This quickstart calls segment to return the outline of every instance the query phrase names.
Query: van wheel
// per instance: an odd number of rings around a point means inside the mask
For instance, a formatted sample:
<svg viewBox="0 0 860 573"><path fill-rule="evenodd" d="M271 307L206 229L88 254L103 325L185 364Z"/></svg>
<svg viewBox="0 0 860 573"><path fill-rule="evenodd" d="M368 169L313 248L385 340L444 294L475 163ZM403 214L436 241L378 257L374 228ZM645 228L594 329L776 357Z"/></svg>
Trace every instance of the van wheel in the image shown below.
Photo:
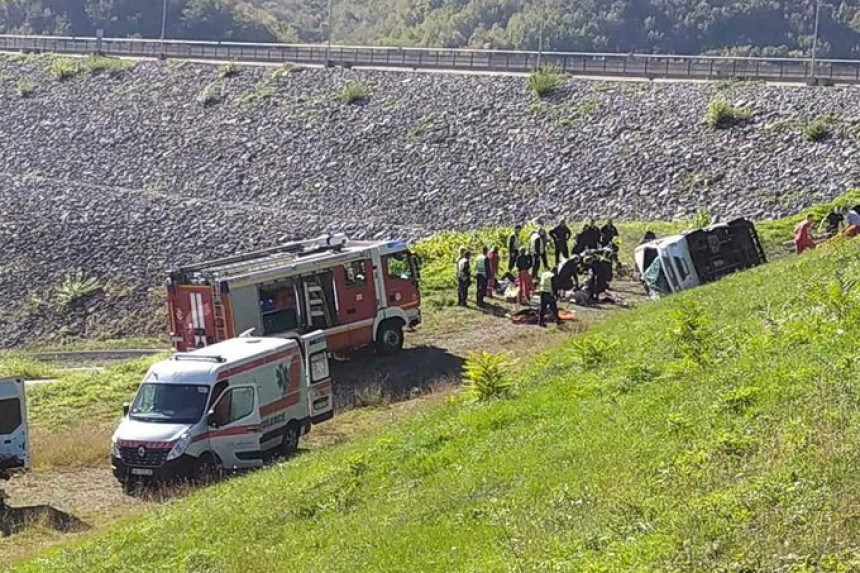
<svg viewBox="0 0 860 573"><path fill-rule="evenodd" d="M199 458L194 466L191 478L194 483L198 485L205 486L210 484L216 479L217 473L217 469L215 465L214 458L209 454L204 454Z"/></svg>
<svg viewBox="0 0 860 573"><path fill-rule="evenodd" d="M402 323L398 320L389 320L383 322L379 327L376 344L378 352L383 355L390 355L395 353L402 349L404 341L403 328Z"/></svg>
<svg viewBox="0 0 860 573"><path fill-rule="evenodd" d="M300 435L300 430L298 425L294 423L290 423L287 427L284 435L281 448L281 452L284 457L292 456L298 450Z"/></svg>

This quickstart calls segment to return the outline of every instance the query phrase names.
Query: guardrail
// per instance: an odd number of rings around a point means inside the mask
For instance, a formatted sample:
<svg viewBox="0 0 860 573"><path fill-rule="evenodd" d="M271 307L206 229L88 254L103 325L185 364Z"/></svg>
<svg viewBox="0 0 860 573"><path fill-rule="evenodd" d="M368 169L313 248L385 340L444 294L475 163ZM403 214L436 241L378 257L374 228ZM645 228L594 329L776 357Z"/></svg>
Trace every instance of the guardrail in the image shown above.
<svg viewBox="0 0 860 573"><path fill-rule="evenodd" d="M832 83L860 83L860 60L816 60L814 68L811 59L789 58L760 58L674 55L549 52L416 48L306 45L197 41L0 35L0 51L47 52L83 55L97 53L111 56L194 59L275 63L285 62L352 67L379 67L521 73L528 73L542 65L551 65L571 75L711 80L724 79Z"/></svg>

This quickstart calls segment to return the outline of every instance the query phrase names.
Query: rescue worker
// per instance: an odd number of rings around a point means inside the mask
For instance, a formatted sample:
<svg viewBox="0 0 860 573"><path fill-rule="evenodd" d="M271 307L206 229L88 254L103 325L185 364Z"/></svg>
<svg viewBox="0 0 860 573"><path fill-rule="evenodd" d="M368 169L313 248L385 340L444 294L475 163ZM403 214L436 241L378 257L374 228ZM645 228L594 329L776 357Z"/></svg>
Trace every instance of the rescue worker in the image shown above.
<svg viewBox="0 0 860 573"><path fill-rule="evenodd" d="M601 236L600 240L601 246L606 247L612 246L615 238L619 236L619 232L613 223L613 219L609 218L604 226L600 230Z"/></svg>
<svg viewBox="0 0 860 573"><path fill-rule="evenodd" d="M544 271L541 276L540 285L540 301L538 325L542 327L546 325L544 315L547 310L551 310L553 315L554 320L558 325L559 319L558 307L556 300L556 267Z"/></svg>
<svg viewBox="0 0 860 573"><path fill-rule="evenodd" d="M806 250L815 248L816 244L812 237L812 229L814 222L814 217L811 213L794 228L794 242L796 253L800 254Z"/></svg>
<svg viewBox="0 0 860 573"><path fill-rule="evenodd" d="M640 242L640 245L643 244L653 241L657 239L657 235L650 229L646 229L646 231L643 237Z"/></svg>
<svg viewBox="0 0 860 573"><path fill-rule="evenodd" d="M489 274L487 286L487 295L491 298L493 298L498 284L497 278L499 269L499 258L498 247L493 246L490 250L487 256L489 269Z"/></svg>
<svg viewBox="0 0 860 573"><path fill-rule="evenodd" d="M475 265L476 283L476 303L478 308L485 308L484 298L487 292L487 287L489 279L490 273L488 257L488 248L483 246L480 254L476 259Z"/></svg>
<svg viewBox="0 0 860 573"><path fill-rule="evenodd" d="M532 257L532 279L537 280L540 270L541 260L544 264L544 267L548 267L546 252L546 232L542 229L538 229L533 232L530 238L530 253Z"/></svg>
<svg viewBox="0 0 860 573"><path fill-rule="evenodd" d="M845 217L842 213L842 209L836 206L822 221L820 231L823 229L826 237L831 238L840 232L845 220Z"/></svg>
<svg viewBox="0 0 860 573"><path fill-rule="evenodd" d="M513 271L516 266L516 262L519 255L520 247L521 247L520 234L522 230L522 225L516 224L514 230L508 241L509 264L508 269L509 272Z"/></svg>
<svg viewBox="0 0 860 573"><path fill-rule="evenodd" d="M517 258L516 265L518 272L519 294L521 303L530 301L532 288L532 278L530 274L533 264L533 257L528 252L525 246L521 247Z"/></svg>
<svg viewBox="0 0 860 573"><path fill-rule="evenodd" d="M571 237L571 232L564 218L561 218L557 226L550 230L549 235L552 239L554 244L555 258L555 263L558 267L561 258L568 259L569 257L568 242Z"/></svg>
<svg viewBox="0 0 860 573"><path fill-rule="evenodd" d="M468 289L470 285L471 278L470 269L470 262L471 254L469 250L463 248L463 253L457 263L458 297L458 305L463 307L467 306L468 293Z"/></svg>
<svg viewBox="0 0 860 573"><path fill-rule="evenodd" d="M596 249L600 247L601 235L601 231L596 225L593 218L589 218L584 227L582 233L583 236L582 241L586 249Z"/></svg>

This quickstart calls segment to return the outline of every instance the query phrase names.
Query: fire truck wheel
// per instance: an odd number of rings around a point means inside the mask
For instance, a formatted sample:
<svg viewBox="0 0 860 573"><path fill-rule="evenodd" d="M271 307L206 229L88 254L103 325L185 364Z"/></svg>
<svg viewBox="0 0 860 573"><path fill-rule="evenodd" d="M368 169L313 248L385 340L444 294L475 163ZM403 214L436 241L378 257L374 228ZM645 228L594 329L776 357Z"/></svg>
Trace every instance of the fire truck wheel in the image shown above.
<svg viewBox="0 0 860 573"><path fill-rule="evenodd" d="M389 355L396 353L402 348L404 340L403 327L401 321L395 319L382 322L379 328L377 339L377 348L380 354Z"/></svg>
<svg viewBox="0 0 860 573"><path fill-rule="evenodd" d="M283 440L281 448L281 452L284 457L288 457L294 454L298 449L300 434L299 426L295 422L291 422L287 427Z"/></svg>

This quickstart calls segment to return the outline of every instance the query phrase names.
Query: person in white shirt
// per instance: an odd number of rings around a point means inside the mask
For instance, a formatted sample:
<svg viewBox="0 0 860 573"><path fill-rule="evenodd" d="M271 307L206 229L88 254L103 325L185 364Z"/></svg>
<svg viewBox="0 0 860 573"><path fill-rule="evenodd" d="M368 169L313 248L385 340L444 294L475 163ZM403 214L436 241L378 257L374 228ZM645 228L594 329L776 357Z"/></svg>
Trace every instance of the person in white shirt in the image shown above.
<svg viewBox="0 0 860 573"><path fill-rule="evenodd" d="M849 210L846 216L846 220L847 226L860 226L860 204L854 206L851 210Z"/></svg>

